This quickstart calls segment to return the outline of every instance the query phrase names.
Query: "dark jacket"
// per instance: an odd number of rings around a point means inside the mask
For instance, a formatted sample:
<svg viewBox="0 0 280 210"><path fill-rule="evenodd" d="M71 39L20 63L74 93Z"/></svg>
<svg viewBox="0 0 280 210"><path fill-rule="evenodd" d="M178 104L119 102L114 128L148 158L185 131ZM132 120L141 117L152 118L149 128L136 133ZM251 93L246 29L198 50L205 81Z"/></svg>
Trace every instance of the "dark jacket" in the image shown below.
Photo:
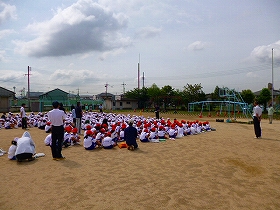
<svg viewBox="0 0 280 210"><path fill-rule="evenodd" d="M127 127L124 131L124 138L128 146L133 145L137 145L136 141L137 135L137 129L135 127L131 126Z"/></svg>

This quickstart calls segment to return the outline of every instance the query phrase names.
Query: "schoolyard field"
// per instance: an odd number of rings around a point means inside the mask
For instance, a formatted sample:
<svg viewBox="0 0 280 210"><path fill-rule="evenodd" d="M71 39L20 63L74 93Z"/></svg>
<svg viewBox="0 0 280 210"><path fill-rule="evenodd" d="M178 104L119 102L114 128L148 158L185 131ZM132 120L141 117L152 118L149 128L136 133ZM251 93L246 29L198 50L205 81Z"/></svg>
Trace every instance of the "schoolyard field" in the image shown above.
<svg viewBox="0 0 280 210"><path fill-rule="evenodd" d="M97 149L90 151L85 150L82 145L76 145L62 150L66 160L56 161L52 159L50 147L44 145L44 139L48 134L37 128L32 128L28 130L36 144L36 153L45 153L45 156L29 162L20 162L8 160L7 153L0 157L1 166L0 193L0 209L7 210L14 210L87 209L127 210L132 209L154 210L163 209L188 209L249 210L280 209L280 120L274 120L272 125L265 119L261 121L262 133L262 139L254 139L254 132L253 125L246 123L247 119L240 119L243 123L216 122L216 117L203 117L175 114L161 113L161 117L180 120L191 120L209 121L212 128L217 130L196 135L188 136L173 141L168 139L159 143L142 143L138 141L139 149L132 151L117 147L111 150ZM0 147L7 151L14 137L20 137L23 133L22 128L16 129L0 129ZM146 117L154 117L154 113L140 113ZM139 115L139 112L132 112L131 115Z"/></svg>

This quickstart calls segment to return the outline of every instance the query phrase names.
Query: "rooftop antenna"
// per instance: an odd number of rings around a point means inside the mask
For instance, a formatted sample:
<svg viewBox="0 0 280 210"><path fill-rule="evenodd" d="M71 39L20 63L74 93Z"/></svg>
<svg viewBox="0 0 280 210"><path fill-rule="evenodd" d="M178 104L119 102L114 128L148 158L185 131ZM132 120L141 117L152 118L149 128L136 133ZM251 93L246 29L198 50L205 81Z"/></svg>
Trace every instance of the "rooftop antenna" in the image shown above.
<svg viewBox="0 0 280 210"><path fill-rule="evenodd" d="M144 75L144 71L143 74L143 79L142 77L143 81L143 89L145 87L145 83L144 82L145 78Z"/></svg>
<svg viewBox="0 0 280 210"><path fill-rule="evenodd" d="M108 85L109 85L108 82L105 84L105 93L107 99L107 95Z"/></svg>
<svg viewBox="0 0 280 210"><path fill-rule="evenodd" d="M125 94L125 85L127 85L123 82L121 85L123 86L123 94Z"/></svg>
<svg viewBox="0 0 280 210"><path fill-rule="evenodd" d="M139 56L138 69L138 91L140 88L140 54L139 52Z"/></svg>
<svg viewBox="0 0 280 210"><path fill-rule="evenodd" d="M273 50L274 50L272 47L272 92L271 90L272 96L272 100L271 104L273 108L273 93L274 95L273 91L274 93L274 89L273 80L274 80L273 77Z"/></svg>
<svg viewBox="0 0 280 210"><path fill-rule="evenodd" d="M31 73L30 75L31 68L32 67L28 66L28 73L24 75L27 75L28 77L28 96L27 94L28 101L28 106L30 112L31 110L30 104L31 106L30 101L30 77Z"/></svg>

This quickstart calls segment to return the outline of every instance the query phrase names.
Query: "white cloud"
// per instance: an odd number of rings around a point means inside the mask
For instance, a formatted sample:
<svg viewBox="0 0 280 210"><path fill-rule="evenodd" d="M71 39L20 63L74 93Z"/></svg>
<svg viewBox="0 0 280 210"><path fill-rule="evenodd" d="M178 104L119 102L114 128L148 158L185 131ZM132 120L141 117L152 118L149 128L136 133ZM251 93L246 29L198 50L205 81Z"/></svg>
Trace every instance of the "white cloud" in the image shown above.
<svg viewBox="0 0 280 210"><path fill-rule="evenodd" d="M126 47L130 45L131 41L129 37L123 37L120 31L127 27L127 17L122 13L115 14L107 8L96 3L91 0L79 0L79 1L64 9L58 9L56 13L51 20L43 22L30 24L26 29L37 37L30 41L17 40L13 42L16 46L16 52L36 57L55 56L63 56L86 53L94 51L103 52L109 51L120 48Z"/></svg>
<svg viewBox="0 0 280 210"><path fill-rule="evenodd" d="M15 33L15 31L14 30L4 29L6 30L1 30L0 33L0 39L1 39L13 33Z"/></svg>
<svg viewBox="0 0 280 210"><path fill-rule="evenodd" d="M144 27L140 29L136 32L135 37L137 38L144 39L151 38L155 37L159 35L161 31L161 28L149 27Z"/></svg>
<svg viewBox="0 0 280 210"><path fill-rule="evenodd" d="M15 19L17 18L16 13L16 7L13 5L11 5L0 2L0 24L1 24L7 20L11 19Z"/></svg>
<svg viewBox="0 0 280 210"><path fill-rule="evenodd" d="M268 45L264 45L256 47L255 47L251 53L251 57L263 63L271 63L272 61L272 48L274 49L273 52L274 63L275 65L279 65L280 63L280 40L276 42Z"/></svg>
<svg viewBox="0 0 280 210"><path fill-rule="evenodd" d="M253 78L255 78L260 77L258 75L252 72L248 72L246 75L246 77Z"/></svg>
<svg viewBox="0 0 280 210"><path fill-rule="evenodd" d="M202 50L206 47L207 43L205 42L200 41L196 41L194 42L188 46L188 49L194 51Z"/></svg>

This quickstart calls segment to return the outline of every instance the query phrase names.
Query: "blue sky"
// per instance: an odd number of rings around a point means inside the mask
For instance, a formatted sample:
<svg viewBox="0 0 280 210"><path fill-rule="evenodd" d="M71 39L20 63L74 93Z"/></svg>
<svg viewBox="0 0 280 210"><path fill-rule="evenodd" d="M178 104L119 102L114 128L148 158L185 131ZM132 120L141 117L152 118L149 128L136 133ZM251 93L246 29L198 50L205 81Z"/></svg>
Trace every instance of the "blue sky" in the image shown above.
<svg viewBox="0 0 280 210"><path fill-rule="evenodd" d="M107 91L114 94L122 94L123 90L127 91L138 87L137 68L140 59L140 87L143 86L143 73L145 86L149 87L154 83L160 87L169 85L176 89L182 90L187 84L201 84L205 93L212 93L216 86L226 87L240 91L247 89L257 91L267 86L272 80L272 47L273 49L273 80L275 89L280 89L280 0L210 0L98 0L64 0L48 1L42 0L30 1L10 0L0 1L0 86L13 91L15 86L16 95L20 95L20 90L27 89L27 66L31 66L30 85L30 90L44 92L57 88L61 89L67 92L94 95L105 92L107 83Z"/></svg>

